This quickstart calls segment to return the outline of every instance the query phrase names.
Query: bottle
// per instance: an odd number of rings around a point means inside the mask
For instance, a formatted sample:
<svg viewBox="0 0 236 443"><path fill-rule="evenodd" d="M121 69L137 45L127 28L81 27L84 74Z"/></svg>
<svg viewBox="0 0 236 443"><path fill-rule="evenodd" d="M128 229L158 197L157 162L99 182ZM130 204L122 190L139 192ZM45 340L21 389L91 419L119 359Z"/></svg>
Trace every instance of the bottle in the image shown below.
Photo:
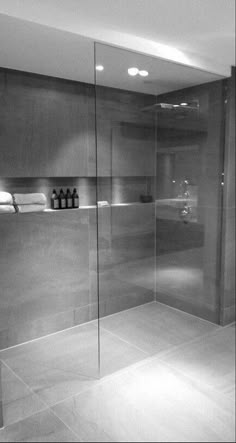
<svg viewBox="0 0 236 443"><path fill-rule="evenodd" d="M72 196L73 206L73 208L78 208L79 206L79 198L76 188L74 188Z"/></svg>
<svg viewBox="0 0 236 443"><path fill-rule="evenodd" d="M73 207L73 204L72 195L68 187L66 195L66 207L69 209Z"/></svg>
<svg viewBox="0 0 236 443"><path fill-rule="evenodd" d="M52 193L51 200L51 207L54 211L55 210L59 209L59 198L57 194L55 189L54 188Z"/></svg>
<svg viewBox="0 0 236 443"><path fill-rule="evenodd" d="M63 191L63 189L60 190L59 199L59 208L61 209L65 209L66 207L66 199L65 195Z"/></svg>

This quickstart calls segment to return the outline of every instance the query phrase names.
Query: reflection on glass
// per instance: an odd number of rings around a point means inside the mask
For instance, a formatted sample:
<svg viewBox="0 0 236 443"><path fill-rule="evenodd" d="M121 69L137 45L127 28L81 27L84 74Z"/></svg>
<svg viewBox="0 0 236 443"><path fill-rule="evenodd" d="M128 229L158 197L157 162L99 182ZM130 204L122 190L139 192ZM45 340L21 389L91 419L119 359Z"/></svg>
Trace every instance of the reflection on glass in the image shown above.
<svg viewBox="0 0 236 443"><path fill-rule="evenodd" d="M216 322L219 320L219 309L217 296L218 259L218 244L220 229L219 217L220 213L220 181L222 164L221 149L222 94L222 82L219 81L171 92L158 98L157 102L173 103L174 109L170 106L156 109L157 132L156 181L156 218L157 222L156 235L157 272L156 295L157 299L163 302Z"/></svg>
<svg viewBox="0 0 236 443"><path fill-rule="evenodd" d="M100 313L102 317L152 302L160 302L204 318L217 322L219 308L217 296L218 244L220 225L220 211L219 204L221 172L222 81L213 75L104 45L96 44L96 56L106 67L103 73L96 72L96 109L97 131L98 187L99 200L108 202L107 208L99 206L98 219ZM138 75L138 70L145 67L149 74L146 78ZM126 328L125 319L120 316L120 323ZM101 339L101 357L105 349ZM128 73L130 67L135 69Z"/></svg>

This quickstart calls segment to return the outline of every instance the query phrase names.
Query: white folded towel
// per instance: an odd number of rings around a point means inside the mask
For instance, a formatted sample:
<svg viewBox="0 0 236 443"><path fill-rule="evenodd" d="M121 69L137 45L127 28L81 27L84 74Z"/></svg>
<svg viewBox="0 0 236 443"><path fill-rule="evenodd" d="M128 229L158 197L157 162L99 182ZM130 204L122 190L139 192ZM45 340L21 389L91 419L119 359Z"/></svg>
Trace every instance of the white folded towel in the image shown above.
<svg viewBox="0 0 236 443"><path fill-rule="evenodd" d="M12 205L2 205L1 203L0 208L0 214L16 213L14 212L16 212L14 206Z"/></svg>
<svg viewBox="0 0 236 443"><path fill-rule="evenodd" d="M47 201L46 198L46 196L42 193L35 193L19 194L17 193L13 195L15 205L45 205Z"/></svg>
<svg viewBox="0 0 236 443"><path fill-rule="evenodd" d="M22 205L17 205L17 212L21 213L36 212L40 212L45 210L46 208L46 204L43 205L39 204L24 204Z"/></svg>
<svg viewBox="0 0 236 443"><path fill-rule="evenodd" d="M0 192L0 205L12 205L13 203L13 199L11 194L7 192Z"/></svg>

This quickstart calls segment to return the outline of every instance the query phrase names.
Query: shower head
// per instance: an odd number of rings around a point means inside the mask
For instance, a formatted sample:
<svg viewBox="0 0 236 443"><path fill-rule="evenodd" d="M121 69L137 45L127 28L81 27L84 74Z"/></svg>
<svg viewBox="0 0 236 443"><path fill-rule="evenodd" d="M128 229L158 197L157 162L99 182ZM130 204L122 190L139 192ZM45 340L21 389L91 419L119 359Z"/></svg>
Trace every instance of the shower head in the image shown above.
<svg viewBox="0 0 236 443"><path fill-rule="evenodd" d="M162 112L166 110L170 111L174 111L175 113L179 113L185 111L190 111L190 112L199 110L199 104L198 100L195 100L190 102L174 103L162 103L164 102L155 103L146 107L142 109L142 111L151 112Z"/></svg>

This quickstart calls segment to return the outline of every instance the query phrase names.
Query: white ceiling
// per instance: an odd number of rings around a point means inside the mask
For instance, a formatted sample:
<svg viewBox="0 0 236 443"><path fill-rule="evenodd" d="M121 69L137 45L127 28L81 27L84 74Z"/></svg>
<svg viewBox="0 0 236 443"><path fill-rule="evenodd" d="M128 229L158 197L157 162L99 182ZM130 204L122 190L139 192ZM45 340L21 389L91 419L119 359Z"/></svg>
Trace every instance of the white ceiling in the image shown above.
<svg viewBox="0 0 236 443"><path fill-rule="evenodd" d="M94 41L75 34L0 14L0 66L30 72L79 81L89 83L94 83ZM219 79L218 75L156 58L98 43L96 47L96 63L104 66L104 72L96 72L96 82L100 85L152 94L159 94ZM145 78L139 77L130 77L127 69L134 66L149 71L149 76Z"/></svg>
<svg viewBox="0 0 236 443"><path fill-rule="evenodd" d="M31 22L25 21L0 14L0 66L8 68L30 72L57 77L85 82L94 83L94 45L92 41L77 35Z"/></svg>
<svg viewBox="0 0 236 443"><path fill-rule="evenodd" d="M98 40L106 35L117 33L118 40L122 40L122 35L128 42L129 36L136 36L147 40L151 43L166 45L175 48L179 51L193 53L210 59L215 63L227 66L235 64L235 0L0 0L0 12L13 16L83 35L96 35Z"/></svg>
<svg viewBox="0 0 236 443"><path fill-rule="evenodd" d="M218 75L195 69L160 59L105 45L98 44L96 48L96 63L104 65L104 71L100 72L96 72L96 83L100 85L158 95L159 94L192 86L220 79ZM136 67L140 70L148 70L149 76L144 78L138 75L134 77L129 76L127 70L132 67Z"/></svg>

